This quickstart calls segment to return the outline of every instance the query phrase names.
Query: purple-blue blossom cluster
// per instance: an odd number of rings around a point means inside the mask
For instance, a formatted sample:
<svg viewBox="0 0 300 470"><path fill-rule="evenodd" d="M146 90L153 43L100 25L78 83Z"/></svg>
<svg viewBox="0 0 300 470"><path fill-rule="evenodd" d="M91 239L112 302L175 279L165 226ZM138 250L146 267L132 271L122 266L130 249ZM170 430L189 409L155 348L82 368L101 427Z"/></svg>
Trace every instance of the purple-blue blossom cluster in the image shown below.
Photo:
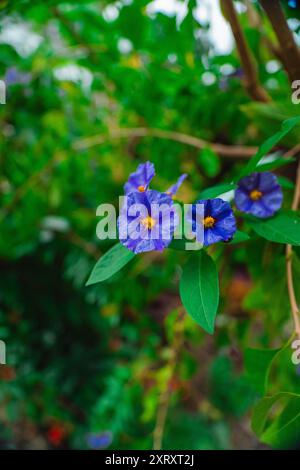
<svg viewBox="0 0 300 470"><path fill-rule="evenodd" d="M148 190L141 192L137 191L131 192L127 195L126 204L122 207L118 222L119 237L122 244L135 254L150 251L162 251L171 243L175 229L178 223L178 219L172 198L168 195L155 190Z"/></svg>
<svg viewBox="0 0 300 470"><path fill-rule="evenodd" d="M164 192L149 189L149 185L155 174L155 169L153 163L148 162L139 165L136 171L130 175L128 180L124 187L126 202L121 211L118 221L119 238L122 244L134 253L138 253L150 251L163 251L171 242L173 238L174 232L178 224L178 217L174 205L173 199L179 188L187 176L186 174L181 175L177 182ZM139 215L137 216L137 210L139 210Z"/></svg>
<svg viewBox="0 0 300 470"><path fill-rule="evenodd" d="M164 192L148 189L155 174L155 167L150 161L139 165L136 171L130 175L128 180L124 187L126 202L122 208L118 220L119 238L122 244L135 253L151 251L161 251L168 247L172 240L177 226L180 221L174 205L174 197L187 175L181 175L176 183ZM187 219L196 240L206 246L219 242L228 242L233 238L237 229L235 216L230 204L220 198L199 200L192 204ZM237 210L261 218L271 217L280 209L283 199L282 190L275 175L269 172L254 173L241 179L238 183L234 199ZM198 234L201 234L201 239L198 239ZM197 210L201 205L202 211Z"/></svg>

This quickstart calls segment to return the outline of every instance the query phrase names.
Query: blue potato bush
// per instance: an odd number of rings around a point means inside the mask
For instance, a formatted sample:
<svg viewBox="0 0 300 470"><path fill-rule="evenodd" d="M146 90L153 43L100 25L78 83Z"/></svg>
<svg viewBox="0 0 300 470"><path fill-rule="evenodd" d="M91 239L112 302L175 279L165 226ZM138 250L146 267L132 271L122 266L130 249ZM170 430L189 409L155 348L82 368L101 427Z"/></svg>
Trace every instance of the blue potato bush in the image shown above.
<svg viewBox="0 0 300 470"><path fill-rule="evenodd" d="M293 40L299 36L299 2L272 0L272 13L266 0L243 2L224 0L210 19L209 2L190 0L165 8L147 0L111 2L104 0L61 1L1 0L0 5L0 78L5 84L6 104L0 104L0 270L0 340L6 345L6 364L0 364L0 449L196 449L291 448L299 446L299 379L300 219L298 197L300 107L291 98L298 93L292 81L300 79L300 60ZM187 218L194 232L204 234L204 239L177 239L174 235L181 222L175 218L168 238L151 243L127 238L99 240L96 234L98 205L105 203L116 207L124 194L132 201L166 201L170 213L175 206L191 205ZM161 218L153 221L147 213L142 230L165 229ZM229 28L235 19L238 23L238 49ZM205 210L197 218L197 204Z"/></svg>

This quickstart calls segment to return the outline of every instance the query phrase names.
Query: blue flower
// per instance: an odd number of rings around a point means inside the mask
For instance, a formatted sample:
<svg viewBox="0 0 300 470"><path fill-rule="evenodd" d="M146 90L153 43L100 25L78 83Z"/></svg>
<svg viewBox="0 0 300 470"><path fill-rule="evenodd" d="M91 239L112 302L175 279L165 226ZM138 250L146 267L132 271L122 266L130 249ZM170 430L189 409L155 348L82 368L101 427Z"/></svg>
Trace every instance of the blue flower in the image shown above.
<svg viewBox="0 0 300 470"><path fill-rule="evenodd" d="M161 251L171 243L175 229L178 223L178 216L175 210L175 207L171 197L166 194L153 190L142 192L135 191L129 194L125 198L125 203L122 208L118 220L119 239L121 243L134 253L138 253L156 250Z"/></svg>
<svg viewBox="0 0 300 470"><path fill-rule="evenodd" d="M245 75L245 74L243 70L244 69L238 68L237 69L230 73L222 77L221 78L219 82L219 88L224 91L228 90L231 80L236 78L239 79L243 79Z"/></svg>
<svg viewBox="0 0 300 470"><path fill-rule="evenodd" d="M125 194L128 194L134 191L138 191L142 193L147 190L152 179L155 175L155 169L153 163L149 162L145 162L147 163L140 164L135 172L130 175L128 181L124 187Z"/></svg>
<svg viewBox="0 0 300 470"><path fill-rule="evenodd" d="M125 194L127 195L135 191L143 193L149 189L149 185L151 181L155 175L155 171L154 164L148 161L148 162L139 165L136 171L130 175L127 183L125 184L124 189ZM176 194L179 188L187 176L188 175L184 174L179 177L176 183L169 188L166 192L166 194L172 197Z"/></svg>
<svg viewBox="0 0 300 470"><path fill-rule="evenodd" d="M235 203L238 210L255 216L261 218L267 218L271 216L280 209L283 200L283 196L281 188L275 175L269 172L262 173L254 173L241 179L238 183L238 187L235 193Z"/></svg>
<svg viewBox="0 0 300 470"><path fill-rule="evenodd" d="M225 241L230 241L237 229L236 226L236 221L233 212L229 203L219 198L215 198L215 199L201 200L192 205L192 209L188 216L188 221L191 223L193 232L196 234L196 240L206 246L219 242Z"/></svg>
<svg viewBox="0 0 300 470"><path fill-rule="evenodd" d="M104 449L110 446L112 442L113 438L112 433L109 431L104 431L104 432L96 434L97 433L89 433L86 437L87 442L89 447L96 450L100 449Z"/></svg>
<svg viewBox="0 0 300 470"><path fill-rule="evenodd" d="M175 195L185 179L186 179L187 175L188 174L184 174L180 176L175 184L170 187L166 192L166 194L170 195L171 197L175 196Z"/></svg>

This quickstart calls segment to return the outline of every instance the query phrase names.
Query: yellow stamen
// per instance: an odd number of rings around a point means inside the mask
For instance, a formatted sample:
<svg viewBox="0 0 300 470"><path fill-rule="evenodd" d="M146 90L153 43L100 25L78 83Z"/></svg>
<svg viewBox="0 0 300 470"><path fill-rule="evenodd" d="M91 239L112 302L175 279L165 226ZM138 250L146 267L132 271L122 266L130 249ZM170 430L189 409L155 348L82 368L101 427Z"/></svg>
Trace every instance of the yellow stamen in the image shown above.
<svg viewBox="0 0 300 470"><path fill-rule="evenodd" d="M151 229L156 225L156 221L150 216L148 216L144 218L141 221L141 222L147 229Z"/></svg>
<svg viewBox="0 0 300 470"><path fill-rule="evenodd" d="M203 219L203 224L205 228L212 228L214 225L216 221L212 216L208 216Z"/></svg>
<svg viewBox="0 0 300 470"><path fill-rule="evenodd" d="M172 195L170 191L167 191L166 194L171 197L172 200L176 200L176 198L175 194Z"/></svg>
<svg viewBox="0 0 300 470"><path fill-rule="evenodd" d="M250 194L250 198L254 201L255 201L259 200L262 196L262 192L258 190L252 190Z"/></svg>
<svg viewBox="0 0 300 470"><path fill-rule="evenodd" d="M139 188L137 188L139 192L145 192L146 189L145 186L141 185L139 186L137 187Z"/></svg>

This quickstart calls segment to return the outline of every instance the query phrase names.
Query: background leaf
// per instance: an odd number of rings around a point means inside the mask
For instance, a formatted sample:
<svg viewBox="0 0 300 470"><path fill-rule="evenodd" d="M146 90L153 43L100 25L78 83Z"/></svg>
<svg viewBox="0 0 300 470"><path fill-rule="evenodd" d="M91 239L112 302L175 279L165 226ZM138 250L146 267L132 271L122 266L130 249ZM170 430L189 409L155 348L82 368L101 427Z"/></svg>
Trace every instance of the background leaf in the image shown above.
<svg viewBox="0 0 300 470"><path fill-rule="evenodd" d="M229 243L230 244L235 244L244 242L249 240L250 238L250 236L246 233L239 230L237 230L233 238Z"/></svg>
<svg viewBox="0 0 300 470"><path fill-rule="evenodd" d="M240 174L238 178L239 179L257 170L257 166L261 159L263 157L271 151L274 147L276 145L300 122L300 116L299 116L285 120L282 124L281 130L272 136L263 143L260 147L257 153L252 157L248 163L243 169Z"/></svg>
<svg viewBox="0 0 300 470"><path fill-rule="evenodd" d="M212 178L216 176L220 171L221 167L220 157L219 156L212 148L208 146L201 150L199 156L199 163L204 172L207 176Z"/></svg>
<svg viewBox="0 0 300 470"><path fill-rule="evenodd" d="M259 437L261 441L272 446L280 448L284 448L299 445L300 433L300 395L287 392L281 392L273 396L261 399L255 406L253 410L252 421L252 427L254 431ZM269 420L271 411L273 411L273 416L271 422ZM277 410L273 410L276 405Z"/></svg>
<svg viewBox="0 0 300 470"><path fill-rule="evenodd" d="M86 284L87 286L93 284L104 281L111 277L126 265L135 255L134 253L130 251L121 244L120 243L114 246L101 257L94 267L90 276Z"/></svg>
<svg viewBox="0 0 300 470"><path fill-rule="evenodd" d="M259 393L263 395L266 390L267 379L272 361L279 350L279 349L262 350L256 349L251 349L249 348L245 350L245 357L244 357L246 373L248 378L250 382L253 386Z"/></svg>

